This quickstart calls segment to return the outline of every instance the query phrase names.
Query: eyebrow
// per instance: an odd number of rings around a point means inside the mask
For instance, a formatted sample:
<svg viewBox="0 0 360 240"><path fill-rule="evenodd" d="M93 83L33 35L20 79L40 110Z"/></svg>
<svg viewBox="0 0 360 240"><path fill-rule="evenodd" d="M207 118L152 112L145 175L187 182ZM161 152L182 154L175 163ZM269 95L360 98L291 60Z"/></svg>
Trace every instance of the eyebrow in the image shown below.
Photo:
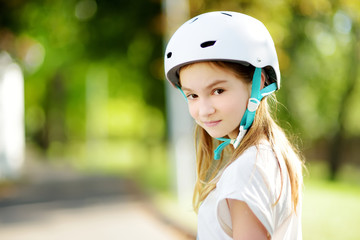
<svg viewBox="0 0 360 240"><path fill-rule="evenodd" d="M223 83L228 82L225 80L215 80L215 81L205 87L205 89L209 89L212 88L217 85ZM181 87L182 90L185 91L193 91L190 89L185 87Z"/></svg>

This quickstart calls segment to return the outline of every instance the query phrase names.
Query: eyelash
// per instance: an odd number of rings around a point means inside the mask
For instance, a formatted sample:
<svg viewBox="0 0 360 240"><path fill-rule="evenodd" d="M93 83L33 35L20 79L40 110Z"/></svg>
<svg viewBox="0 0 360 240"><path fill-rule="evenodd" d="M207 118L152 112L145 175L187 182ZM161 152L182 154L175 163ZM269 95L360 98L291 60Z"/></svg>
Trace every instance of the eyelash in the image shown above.
<svg viewBox="0 0 360 240"><path fill-rule="evenodd" d="M195 94L189 94L185 97L188 99L194 99L198 96Z"/></svg>
<svg viewBox="0 0 360 240"><path fill-rule="evenodd" d="M218 95L221 94L226 90L220 88L218 89L216 89L212 92L215 92L213 93ZM215 93L219 91L220 91L220 93Z"/></svg>
<svg viewBox="0 0 360 240"><path fill-rule="evenodd" d="M218 95L222 94L225 90L220 88L219 89L215 89L213 92L213 94ZM185 98L190 99L194 99L198 97L196 94L189 94L185 96L187 97Z"/></svg>

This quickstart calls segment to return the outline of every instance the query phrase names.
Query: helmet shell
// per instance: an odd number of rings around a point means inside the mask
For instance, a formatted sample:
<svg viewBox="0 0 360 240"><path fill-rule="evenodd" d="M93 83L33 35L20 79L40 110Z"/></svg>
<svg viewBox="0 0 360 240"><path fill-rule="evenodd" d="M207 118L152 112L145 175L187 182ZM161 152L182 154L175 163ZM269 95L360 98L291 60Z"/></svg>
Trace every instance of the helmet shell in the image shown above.
<svg viewBox="0 0 360 240"><path fill-rule="evenodd" d="M271 78L276 80L278 88L280 88L280 73L278 60L274 44L270 34L264 25L258 20L247 15L235 12L223 11L216 11L202 14L187 21L175 32L169 41L166 48L164 61L166 78L175 86L180 86L179 79L179 69L188 64L201 61L229 61L241 63L246 65L249 64L259 68L270 66L268 74Z"/></svg>

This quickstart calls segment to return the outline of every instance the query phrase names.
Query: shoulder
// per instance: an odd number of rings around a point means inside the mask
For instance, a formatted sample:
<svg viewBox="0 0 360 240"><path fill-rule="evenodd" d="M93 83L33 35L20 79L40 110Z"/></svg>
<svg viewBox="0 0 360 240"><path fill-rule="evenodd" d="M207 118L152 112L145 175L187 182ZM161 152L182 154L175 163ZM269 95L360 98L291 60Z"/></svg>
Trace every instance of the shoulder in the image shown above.
<svg viewBox="0 0 360 240"><path fill-rule="evenodd" d="M246 189L253 190L263 188L271 195L279 179L279 163L270 145L265 143L250 147L246 150L235 160L225 168L216 186L226 192L245 191Z"/></svg>
<svg viewBox="0 0 360 240"><path fill-rule="evenodd" d="M266 171L272 169L277 168L278 164L278 161L270 145L266 142L255 146L252 146L247 149L224 170L224 174L234 174L239 173L246 174L246 172L252 172L257 169L258 170L262 170Z"/></svg>

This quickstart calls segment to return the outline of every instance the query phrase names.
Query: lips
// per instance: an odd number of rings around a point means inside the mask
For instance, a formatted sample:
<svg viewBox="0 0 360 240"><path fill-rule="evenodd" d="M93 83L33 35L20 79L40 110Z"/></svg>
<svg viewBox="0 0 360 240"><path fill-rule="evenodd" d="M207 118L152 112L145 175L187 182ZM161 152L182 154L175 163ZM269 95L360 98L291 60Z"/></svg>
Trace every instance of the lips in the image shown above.
<svg viewBox="0 0 360 240"><path fill-rule="evenodd" d="M204 121L203 124L207 127L214 127L218 125L221 121L222 120L219 120L215 121Z"/></svg>

